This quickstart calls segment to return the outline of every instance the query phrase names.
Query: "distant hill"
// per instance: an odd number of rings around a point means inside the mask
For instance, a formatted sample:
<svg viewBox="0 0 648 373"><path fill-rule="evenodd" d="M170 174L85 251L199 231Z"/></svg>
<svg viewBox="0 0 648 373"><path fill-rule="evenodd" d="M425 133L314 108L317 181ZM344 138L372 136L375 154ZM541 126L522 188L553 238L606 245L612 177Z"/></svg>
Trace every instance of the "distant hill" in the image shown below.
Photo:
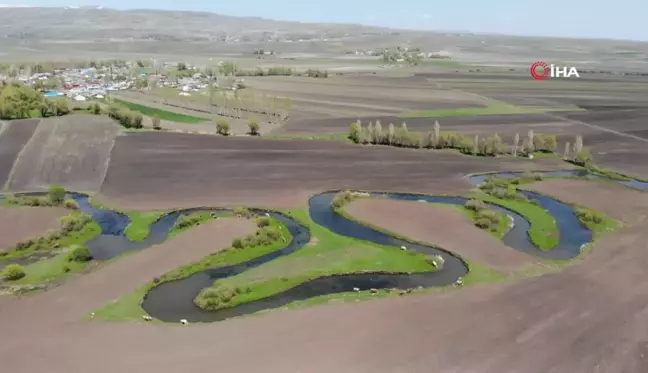
<svg viewBox="0 0 648 373"><path fill-rule="evenodd" d="M22 8L8 7L0 11L0 38L18 40L111 40L120 39L137 40L235 42L266 42L271 40L332 39L353 36L390 34L391 30L384 28L344 24L319 24L279 21L253 17L237 17L201 12L146 10L136 10L122 11L97 7L59 8L42 8L32 7Z"/></svg>

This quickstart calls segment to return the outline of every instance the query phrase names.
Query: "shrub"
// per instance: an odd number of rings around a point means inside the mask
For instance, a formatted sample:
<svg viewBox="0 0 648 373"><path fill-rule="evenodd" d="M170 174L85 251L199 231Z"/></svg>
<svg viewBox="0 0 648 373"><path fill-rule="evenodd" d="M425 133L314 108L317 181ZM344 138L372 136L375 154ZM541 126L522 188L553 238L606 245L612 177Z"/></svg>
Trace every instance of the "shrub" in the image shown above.
<svg viewBox="0 0 648 373"><path fill-rule="evenodd" d="M92 260L92 255L90 251L87 247L83 246L79 246L74 249L70 254L68 258L68 261L80 262L87 262L91 260Z"/></svg>
<svg viewBox="0 0 648 373"><path fill-rule="evenodd" d="M250 131L250 135L256 136L260 134L260 128L258 120L255 119L255 118L251 118L248 120L248 124Z"/></svg>
<svg viewBox="0 0 648 373"><path fill-rule="evenodd" d="M603 222L604 218L604 216L600 213L586 209L578 208L575 211L575 212L580 221L584 223L590 223L599 224Z"/></svg>
<svg viewBox="0 0 648 373"><path fill-rule="evenodd" d="M483 219L487 220L492 224L490 225L495 225L499 224L500 220L500 215L496 212L492 210L488 209L484 209L477 212L476 218L478 221L485 220Z"/></svg>
<svg viewBox="0 0 648 373"><path fill-rule="evenodd" d="M245 218L251 218L254 214L253 212L245 208L238 207L240 208L234 208L234 213L238 216Z"/></svg>
<svg viewBox="0 0 648 373"><path fill-rule="evenodd" d="M17 264L10 264L5 267L5 268L2 273L2 276L5 280L9 281L13 281L18 280L24 277L25 277L26 273L23 267Z"/></svg>
<svg viewBox="0 0 648 373"><path fill-rule="evenodd" d="M224 136L228 136L230 133L230 126L227 120L222 118L220 118L216 120L216 125L217 133Z"/></svg>
<svg viewBox="0 0 648 373"><path fill-rule="evenodd" d="M270 225L271 221L269 217L258 217L256 221L258 227L261 228L266 227Z"/></svg>
<svg viewBox="0 0 648 373"><path fill-rule="evenodd" d="M57 205L61 204L64 200L66 192L65 188L58 186L54 185L49 188L48 193L48 197L51 202L56 205Z"/></svg>
<svg viewBox="0 0 648 373"><path fill-rule="evenodd" d="M68 209L77 210L79 209L79 205L78 204L75 200L71 199L65 199L63 203L63 206Z"/></svg>
<svg viewBox="0 0 648 373"><path fill-rule="evenodd" d="M243 242L244 241L239 238L235 238L232 242L232 247L236 249L241 249L244 247Z"/></svg>
<svg viewBox="0 0 648 373"><path fill-rule="evenodd" d="M480 228L483 229L491 229L492 227L492 223L490 220L483 218L485 219L480 219L475 222L475 225Z"/></svg>
<svg viewBox="0 0 648 373"><path fill-rule="evenodd" d="M590 148L582 148L576 155L574 159L574 163L581 166L586 166L590 164L593 159Z"/></svg>
<svg viewBox="0 0 648 373"><path fill-rule="evenodd" d="M94 103L91 107L91 112L95 115L99 115L102 113L102 109L100 104L98 103Z"/></svg>
<svg viewBox="0 0 648 373"><path fill-rule="evenodd" d="M469 209L469 210L477 212L485 208L485 205L483 201L474 199L471 199L464 204L465 208Z"/></svg>

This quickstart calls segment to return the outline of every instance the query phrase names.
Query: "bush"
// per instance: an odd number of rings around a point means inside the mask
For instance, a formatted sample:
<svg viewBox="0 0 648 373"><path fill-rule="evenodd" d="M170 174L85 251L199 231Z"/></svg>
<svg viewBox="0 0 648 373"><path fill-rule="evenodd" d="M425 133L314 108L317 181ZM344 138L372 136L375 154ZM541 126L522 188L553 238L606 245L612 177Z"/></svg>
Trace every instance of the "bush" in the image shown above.
<svg viewBox="0 0 648 373"><path fill-rule="evenodd" d="M5 268L2 273L2 276L5 280L9 281L13 281L18 280L24 277L25 277L26 273L23 267L17 264L10 264L5 267Z"/></svg>
<svg viewBox="0 0 648 373"><path fill-rule="evenodd" d="M593 211L580 208L576 208L575 212L580 221L584 223L590 223L599 224L604 221L604 216L600 213Z"/></svg>
<svg viewBox="0 0 648 373"><path fill-rule="evenodd" d="M91 109L92 114L97 115L103 114L102 113L102 109L100 104L98 103L94 103L91 107L90 111Z"/></svg>
<svg viewBox="0 0 648 373"><path fill-rule="evenodd" d="M492 223L489 219L485 219L478 219L475 223L476 226L482 229L491 229L492 227Z"/></svg>
<svg viewBox="0 0 648 373"><path fill-rule="evenodd" d="M65 199L63 203L63 206L68 209L77 210L79 209L79 205L78 204L75 200L68 198L69 199Z"/></svg>
<svg viewBox="0 0 648 373"><path fill-rule="evenodd" d="M54 185L49 188L48 193L48 197L52 204L59 205L64 202L66 191L64 187Z"/></svg>
<svg viewBox="0 0 648 373"><path fill-rule="evenodd" d="M111 105L108 111L108 116L118 121L123 127L128 128L132 128L139 129L143 128L143 118L142 114L121 106Z"/></svg>
<svg viewBox="0 0 648 373"><path fill-rule="evenodd" d="M485 208L485 205L483 201L474 199L471 199L464 204L465 208L469 209L469 210L477 212Z"/></svg>
<svg viewBox="0 0 648 373"><path fill-rule="evenodd" d="M220 118L216 120L216 125L217 133L224 136L228 136L230 133L230 126L227 120L222 118Z"/></svg>
<svg viewBox="0 0 648 373"><path fill-rule="evenodd" d="M259 121L254 118L250 118L248 121L248 125L250 130L250 135L256 136L260 134L260 127L258 122Z"/></svg>
<svg viewBox="0 0 648 373"><path fill-rule="evenodd" d="M90 251L87 247L83 246L79 246L74 249L70 254L68 258L68 261L80 262L87 262L91 260L92 260L92 255Z"/></svg>
<svg viewBox="0 0 648 373"><path fill-rule="evenodd" d="M491 224L491 225L495 225L499 224L500 220L500 215L496 212L492 210L488 209L485 209L478 211L476 217L477 220L489 220Z"/></svg>
<svg viewBox="0 0 648 373"><path fill-rule="evenodd" d="M261 228L266 227L270 225L271 221L269 217L258 217L256 221L258 227Z"/></svg>
<svg viewBox="0 0 648 373"><path fill-rule="evenodd" d="M574 163L581 166L588 166L592 161L593 159L590 148L582 148L576 155L574 159Z"/></svg>
<svg viewBox="0 0 648 373"><path fill-rule="evenodd" d="M244 247L243 242L244 241L239 238L235 238L232 242L232 247L236 249L241 249Z"/></svg>

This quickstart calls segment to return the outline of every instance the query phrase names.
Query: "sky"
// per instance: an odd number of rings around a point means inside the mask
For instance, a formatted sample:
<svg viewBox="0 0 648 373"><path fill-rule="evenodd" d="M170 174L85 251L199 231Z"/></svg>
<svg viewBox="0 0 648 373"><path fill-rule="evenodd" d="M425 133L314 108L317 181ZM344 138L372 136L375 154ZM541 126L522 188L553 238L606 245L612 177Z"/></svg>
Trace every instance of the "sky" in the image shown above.
<svg viewBox="0 0 648 373"><path fill-rule="evenodd" d="M604 0L596 2L589 0L490 0L437 1L433 0L334 0L318 1L272 0L204 1L192 0L66 0L16 0L16 4L36 6L69 6L98 5L118 9L154 9L204 11L235 16L255 16L274 19L309 22L330 22L357 23L400 28L451 31L468 31L482 33L499 33L517 35L558 36L571 37L627 39L648 41L648 23L644 17L648 8L648 0L617 0L613 2Z"/></svg>

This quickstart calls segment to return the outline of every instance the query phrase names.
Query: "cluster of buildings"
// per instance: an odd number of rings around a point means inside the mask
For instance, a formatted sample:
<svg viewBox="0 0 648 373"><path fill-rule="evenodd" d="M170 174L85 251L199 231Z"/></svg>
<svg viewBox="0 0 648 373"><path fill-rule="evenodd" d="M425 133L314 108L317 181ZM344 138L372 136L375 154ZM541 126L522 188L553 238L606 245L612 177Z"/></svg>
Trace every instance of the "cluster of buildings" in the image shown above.
<svg viewBox="0 0 648 373"><path fill-rule="evenodd" d="M58 69L51 73L48 72L32 74L28 72L24 72L15 78L23 84L30 85L44 92L45 97L65 96L78 101L85 101L90 98L103 98L111 91L128 89L133 86L133 79L118 79L118 76L108 67L96 68L92 67L85 69ZM0 80L9 78L0 76Z"/></svg>

